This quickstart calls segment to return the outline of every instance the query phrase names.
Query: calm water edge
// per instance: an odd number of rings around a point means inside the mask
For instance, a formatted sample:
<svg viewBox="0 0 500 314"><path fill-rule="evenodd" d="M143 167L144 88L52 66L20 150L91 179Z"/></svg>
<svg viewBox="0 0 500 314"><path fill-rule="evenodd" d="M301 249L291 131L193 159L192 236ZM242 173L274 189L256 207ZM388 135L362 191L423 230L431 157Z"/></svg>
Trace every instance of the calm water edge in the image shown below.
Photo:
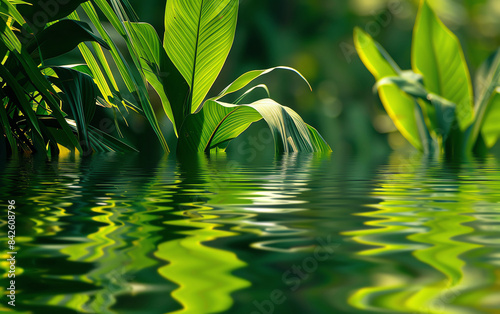
<svg viewBox="0 0 500 314"><path fill-rule="evenodd" d="M0 161L0 230L2 289L7 288L7 200L16 200L16 313L304 313L500 313L500 162L494 157L457 164L430 161L418 156L394 154L379 162L366 160L339 161L335 155L325 158L307 154L289 155L254 163L223 156L203 156L182 162L171 156L153 162L138 155L102 154L86 159L61 158L57 161L47 162L34 159ZM0 311L12 311L5 294L1 299Z"/></svg>

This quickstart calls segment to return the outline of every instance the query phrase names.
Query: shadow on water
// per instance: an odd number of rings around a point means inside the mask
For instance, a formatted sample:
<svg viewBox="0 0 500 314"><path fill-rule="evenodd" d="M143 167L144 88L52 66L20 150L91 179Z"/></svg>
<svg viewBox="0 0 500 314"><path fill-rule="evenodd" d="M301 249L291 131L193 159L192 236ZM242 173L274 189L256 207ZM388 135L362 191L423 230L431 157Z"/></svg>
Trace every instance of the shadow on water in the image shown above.
<svg viewBox="0 0 500 314"><path fill-rule="evenodd" d="M61 158L52 163L33 159L13 160L0 168L0 200L17 199L16 238L18 248L16 310L29 313L340 313L492 313L500 306L498 260L498 208L500 191L498 162L494 158L453 165L394 154L388 161L342 160L336 157L324 158L308 154L292 154L251 163L223 155L202 155L180 161L172 157L152 161L136 155L103 154L84 159ZM8 265L2 262L2 272L6 272Z"/></svg>

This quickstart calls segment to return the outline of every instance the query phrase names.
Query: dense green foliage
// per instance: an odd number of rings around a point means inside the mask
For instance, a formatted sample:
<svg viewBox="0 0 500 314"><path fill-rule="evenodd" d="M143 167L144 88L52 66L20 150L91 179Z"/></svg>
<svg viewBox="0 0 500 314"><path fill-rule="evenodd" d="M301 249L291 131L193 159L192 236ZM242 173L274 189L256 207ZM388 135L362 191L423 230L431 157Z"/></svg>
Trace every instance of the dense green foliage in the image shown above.
<svg viewBox="0 0 500 314"><path fill-rule="evenodd" d="M0 11L0 25L1 29L0 52L1 59L0 70L0 123L11 153L15 155L20 150L27 152L44 152L55 155L59 152L58 144L87 153L98 151L134 150L132 148L90 124L99 100L97 89L88 66L83 65L50 66L45 66L47 60L57 58L78 46L85 47L83 42L92 42L96 50L109 49L108 43L93 34L88 24L71 19L59 20L73 11L81 2L69 1L63 5L55 2L50 6L42 9L30 2L1 0Z"/></svg>
<svg viewBox="0 0 500 314"><path fill-rule="evenodd" d="M253 71L243 74L216 97L203 101L222 68L233 42L236 25L239 1L235 0L223 1L168 1L165 14L165 31L163 45L154 28L149 24L136 22L126 19L124 23L132 40L134 53L141 57L141 68L147 80L160 96L165 112L174 126L175 132L179 139L177 147L178 152L206 152L213 149L225 150L229 142L238 136L253 123L262 119L269 125L275 139L276 152L304 151L309 152L329 152L330 148L314 128L308 125L292 110L269 99L265 99L249 104L228 104L220 100L227 95L239 91L248 85L255 79L270 72L275 69ZM252 87L238 100L243 102L244 97L256 87ZM280 67L291 71L298 72L290 68ZM122 16L126 16L126 12L122 9Z"/></svg>
<svg viewBox="0 0 500 314"><path fill-rule="evenodd" d="M111 5L102 0L90 2L70 1L61 7L55 1L52 7L42 6L38 3L2 0L2 56L5 56L1 71L3 108L1 114L3 130L12 152L16 153L19 147L26 151L46 151L51 154L57 154L60 145L83 152L124 150L131 148L91 125L96 104L110 108L116 113L130 108L145 115L159 139L164 151L168 152L169 148L160 128L148 91L150 85L160 97L165 113L174 126L175 134L179 137L178 152L208 151L212 149L225 150L230 140L238 136L254 122L264 119L274 133L276 152L301 151L330 151L329 147L314 128L308 125L292 110L269 99L250 104L226 104L219 99L245 87L256 78L273 70L255 71L243 75L218 96L203 102L223 66L233 42L238 10L238 1L169 1L166 8L165 21L166 30L163 45L152 25L139 22L128 1L111 0ZM59 67L45 66L46 60L56 58L78 46L85 61L85 65ZM128 64L104 27L95 8L94 2L126 44L134 66ZM133 99L124 99L102 48L109 51L122 80ZM101 37L94 35L86 23L81 22L75 10L80 6ZM24 68L25 75L12 76L20 67ZM242 94L239 101L243 100L255 87ZM82 42L91 42L92 49ZM42 15L44 24L39 24Z"/></svg>
<svg viewBox="0 0 500 314"><path fill-rule="evenodd" d="M472 83L466 61L460 44L457 38L441 21L434 12L427 1L422 0L414 31L412 53L412 71L403 71L399 67L384 49L367 34L356 28L354 37L357 50L363 62L377 80L376 86L385 109L397 127L413 146L429 154L442 152L451 157L464 156L473 151L477 153L483 152L494 145L500 133L496 121L500 108L499 104L498 87L500 76L500 54L496 53L485 63L477 74L475 90L477 98L474 102Z"/></svg>

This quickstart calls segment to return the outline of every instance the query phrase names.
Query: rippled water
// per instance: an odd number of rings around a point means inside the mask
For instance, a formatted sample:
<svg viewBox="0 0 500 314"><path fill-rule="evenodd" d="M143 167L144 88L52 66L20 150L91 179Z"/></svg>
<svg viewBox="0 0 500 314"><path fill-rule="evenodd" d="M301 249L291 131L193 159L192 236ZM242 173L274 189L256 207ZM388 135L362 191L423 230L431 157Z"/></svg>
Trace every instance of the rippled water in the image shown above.
<svg viewBox="0 0 500 314"><path fill-rule="evenodd" d="M137 156L97 155L89 159L48 162L26 159L0 164L0 199L3 203L0 246L7 247L5 217L8 198L17 201L17 245L16 310L20 313L386 313L500 313L500 165L494 157L456 165L428 161L418 157L394 155L379 164L361 159L342 163L335 155L327 159L306 155L291 155L255 163L218 156L179 161L172 157L154 162ZM6 287L7 262L2 262L2 288ZM12 309L3 296L0 310Z"/></svg>

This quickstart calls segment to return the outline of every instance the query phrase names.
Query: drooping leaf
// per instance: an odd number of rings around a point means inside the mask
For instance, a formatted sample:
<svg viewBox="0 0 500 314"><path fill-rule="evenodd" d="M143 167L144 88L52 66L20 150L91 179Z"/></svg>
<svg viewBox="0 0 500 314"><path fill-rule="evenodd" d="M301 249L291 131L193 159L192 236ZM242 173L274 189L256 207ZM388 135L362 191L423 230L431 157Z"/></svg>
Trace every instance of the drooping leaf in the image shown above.
<svg viewBox="0 0 500 314"><path fill-rule="evenodd" d="M273 135L277 152L327 152L331 151L329 147L314 129L308 127L294 111L269 99L263 99L248 105L235 105L209 100L198 113L191 115L187 118L181 129L178 145L178 153L187 153L207 151L231 140L238 136L254 122L264 119L268 125Z"/></svg>
<svg viewBox="0 0 500 314"><path fill-rule="evenodd" d="M458 125L463 132L470 126L473 118L473 97L472 86L469 71L467 65L460 43L457 38L440 20L430 6L427 0L422 0L414 30L412 52L412 63L414 71L423 75L424 80L424 84L427 90L448 100L456 105L456 114Z"/></svg>
<svg viewBox="0 0 500 314"><path fill-rule="evenodd" d="M79 137L81 141L83 150L86 152L90 151L92 147L90 143L88 132L88 127L94 115L96 107L97 88L92 78L88 75L72 69L59 67L53 67L54 70L58 77L55 84L63 91L63 104L70 108L73 117L76 123Z"/></svg>
<svg viewBox="0 0 500 314"><path fill-rule="evenodd" d="M188 83L191 89L190 105L189 109L191 113L196 111L209 91L222 68L233 42L236 26L239 0L169 0L166 5L165 16L165 28L164 45L169 57Z"/></svg>
<svg viewBox="0 0 500 314"><path fill-rule="evenodd" d="M40 32L32 42L28 46L28 50L36 61L40 60L40 54L42 59L47 59L59 56L70 51L75 48L81 43L87 41L96 41L106 49L111 49L106 42L93 34L89 26L85 23L73 20L62 20L52 25Z"/></svg>
<svg viewBox="0 0 500 314"><path fill-rule="evenodd" d="M229 94L233 93L244 88L254 80L275 70L279 69L291 71L295 73L303 79L308 85L311 90L312 89L309 83L306 79L301 73L296 70L292 68L283 66L278 66L280 67L275 67L263 70L258 70L250 71L242 75L238 78L232 83L223 90L218 96L211 98L211 100L218 100Z"/></svg>
<svg viewBox="0 0 500 314"><path fill-rule="evenodd" d="M424 150L423 141L418 124L425 125L425 121L417 121L420 117L415 115L415 108L416 104L414 100L395 85L385 85L380 87L379 92L380 98L385 109L400 132L414 147L420 150ZM366 33L357 27L354 33L354 37L356 49L361 59L365 65L373 75L377 81L387 77L400 75L402 72L385 50Z"/></svg>
<svg viewBox="0 0 500 314"><path fill-rule="evenodd" d="M417 100L420 100L429 104L435 109L437 130L433 130L442 137L444 142L446 140L455 121L455 115L456 105L438 95L429 92L419 82L407 77L409 76L401 75L403 76L386 77L377 82L376 87L380 88L381 86L393 84L397 86L403 91Z"/></svg>

